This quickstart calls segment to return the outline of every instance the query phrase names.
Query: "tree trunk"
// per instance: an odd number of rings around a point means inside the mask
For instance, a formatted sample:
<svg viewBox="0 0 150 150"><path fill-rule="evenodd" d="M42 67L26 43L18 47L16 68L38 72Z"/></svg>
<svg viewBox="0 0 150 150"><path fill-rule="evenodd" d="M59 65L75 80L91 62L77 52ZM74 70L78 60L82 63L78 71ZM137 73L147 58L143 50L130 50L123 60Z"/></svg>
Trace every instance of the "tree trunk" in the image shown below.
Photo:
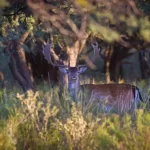
<svg viewBox="0 0 150 150"><path fill-rule="evenodd" d="M106 83L110 83L110 63L113 51L113 48L108 46L107 47L105 53L105 65L106 79Z"/></svg>
<svg viewBox="0 0 150 150"><path fill-rule="evenodd" d="M67 47L67 53L69 57L69 64L71 67L75 67L77 65L78 61L78 57L85 45L88 35L89 34L86 34L84 39L79 40L79 39L75 41L75 42L71 47Z"/></svg>
<svg viewBox="0 0 150 150"><path fill-rule="evenodd" d="M17 81L23 90L25 92L30 89L32 89L25 80L24 78L18 69L16 63L17 63L14 57L12 56L11 55L11 60L9 64L10 69L14 77Z"/></svg>
<svg viewBox="0 0 150 150"><path fill-rule="evenodd" d="M146 51L142 51L138 54L141 55L139 57L141 66L142 78L145 79L149 78L150 74L150 61L149 63L150 56L150 52L145 50Z"/></svg>
<svg viewBox="0 0 150 150"><path fill-rule="evenodd" d="M15 40L11 41L11 42L8 48L9 52L11 56L11 60L9 64L10 70L11 70L13 75L14 75L14 77L18 82L19 84L22 88L25 93L27 90L32 89L33 91L33 85L29 71L26 63L26 59L24 50L22 46L22 44L28 36L29 32L25 32L21 39L19 40L21 41L17 41Z"/></svg>

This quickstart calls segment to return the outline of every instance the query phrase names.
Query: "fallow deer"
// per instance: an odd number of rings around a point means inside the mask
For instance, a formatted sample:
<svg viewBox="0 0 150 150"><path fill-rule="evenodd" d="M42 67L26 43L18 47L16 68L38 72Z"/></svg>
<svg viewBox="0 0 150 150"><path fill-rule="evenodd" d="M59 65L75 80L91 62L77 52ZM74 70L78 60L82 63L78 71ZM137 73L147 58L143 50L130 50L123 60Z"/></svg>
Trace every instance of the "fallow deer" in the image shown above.
<svg viewBox="0 0 150 150"><path fill-rule="evenodd" d="M87 100L92 100L97 102L100 107L104 106L104 110L108 112L115 109L121 112L122 113L126 112L130 110L134 110L142 99L141 95L138 88L135 86L128 84L97 84L99 85L93 84L88 84L80 85L80 82L79 75L84 72L87 68L87 66L86 64L80 65L76 65L75 67L71 67L68 65L63 65L57 64L52 62L51 57L51 45L48 41L45 47L43 47L43 53L45 58L48 62L54 66L58 67L60 71L68 75L68 90L70 94L75 101L78 101L78 97L77 96L80 91L83 92L86 90L88 90L89 99ZM94 49L94 54L96 53L95 50L100 50L98 47L98 46L97 42L95 46L95 44L92 44L92 45Z"/></svg>

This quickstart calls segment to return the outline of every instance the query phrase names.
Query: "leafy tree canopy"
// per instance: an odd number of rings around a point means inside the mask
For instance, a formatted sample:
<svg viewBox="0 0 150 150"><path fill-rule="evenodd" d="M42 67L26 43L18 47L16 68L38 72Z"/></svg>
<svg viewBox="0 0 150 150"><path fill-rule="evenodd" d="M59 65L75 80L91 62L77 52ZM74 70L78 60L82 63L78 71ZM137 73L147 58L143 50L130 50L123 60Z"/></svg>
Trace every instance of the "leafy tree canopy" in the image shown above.
<svg viewBox="0 0 150 150"><path fill-rule="evenodd" d="M0 2L1 12L1 17L0 29L1 35L5 37L7 36L13 38L18 38L23 34L21 33L27 30L30 31L31 35L41 36L43 31L50 32L56 40L67 44L71 41L77 39L81 39L86 38L85 32L93 38L97 38L106 42L111 43L116 42L125 47L139 47L147 45L150 40L150 26L149 15L150 1L148 0L143 1L139 0L134 1L132 0L127 0L123 1L117 0L110 1L100 0L69 0L65 1L59 0L26 0L28 1L20 0L21 1L13 0L3 0ZM140 45L136 44L140 42ZM32 12L34 16L33 19ZM44 24L45 30L43 27ZM34 18L36 18L36 22Z"/></svg>

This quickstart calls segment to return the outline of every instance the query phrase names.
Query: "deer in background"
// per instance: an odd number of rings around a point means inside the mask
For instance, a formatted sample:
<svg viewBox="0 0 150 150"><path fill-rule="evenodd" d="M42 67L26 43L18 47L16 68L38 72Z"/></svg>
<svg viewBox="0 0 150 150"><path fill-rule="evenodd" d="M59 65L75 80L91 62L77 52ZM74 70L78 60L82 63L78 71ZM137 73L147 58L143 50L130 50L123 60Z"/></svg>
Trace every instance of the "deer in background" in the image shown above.
<svg viewBox="0 0 150 150"><path fill-rule="evenodd" d="M78 102L78 94L80 91L83 92L88 89L89 94L88 92L89 98L86 100L96 102L99 107L105 106L104 107L105 112L109 112L113 109L119 110L122 113L126 112L130 110L134 110L136 109L138 104L142 99L141 95L138 88L135 86L128 84L97 84L99 85L93 84L88 84L80 85L80 82L79 75L84 72L87 68L87 64L83 64L83 65L76 64L76 66L72 67L69 66L71 65L66 65L62 64L54 63L51 58L51 55L54 54L54 51L51 51L51 45L48 41L44 47L43 45L43 54L45 58L48 62L49 63L59 68L60 72L62 72L68 76L68 90L70 94L74 101ZM94 50L94 55L96 55L100 50L98 46L98 45L97 41L94 45L93 43L92 46Z"/></svg>

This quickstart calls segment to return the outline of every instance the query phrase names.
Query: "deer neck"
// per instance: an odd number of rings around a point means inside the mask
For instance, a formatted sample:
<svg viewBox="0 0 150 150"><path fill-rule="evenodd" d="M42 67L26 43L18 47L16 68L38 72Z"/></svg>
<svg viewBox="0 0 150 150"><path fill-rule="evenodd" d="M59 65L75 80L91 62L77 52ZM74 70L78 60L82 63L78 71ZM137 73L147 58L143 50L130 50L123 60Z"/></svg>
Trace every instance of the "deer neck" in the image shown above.
<svg viewBox="0 0 150 150"><path fill-rule="evenodd" d="M76 81L72 81L68 82L68 88L70 95L73 99L75 101L77 101L77 96L80 89L81 88L80 83L79 77L77 77Z"/></svg>

